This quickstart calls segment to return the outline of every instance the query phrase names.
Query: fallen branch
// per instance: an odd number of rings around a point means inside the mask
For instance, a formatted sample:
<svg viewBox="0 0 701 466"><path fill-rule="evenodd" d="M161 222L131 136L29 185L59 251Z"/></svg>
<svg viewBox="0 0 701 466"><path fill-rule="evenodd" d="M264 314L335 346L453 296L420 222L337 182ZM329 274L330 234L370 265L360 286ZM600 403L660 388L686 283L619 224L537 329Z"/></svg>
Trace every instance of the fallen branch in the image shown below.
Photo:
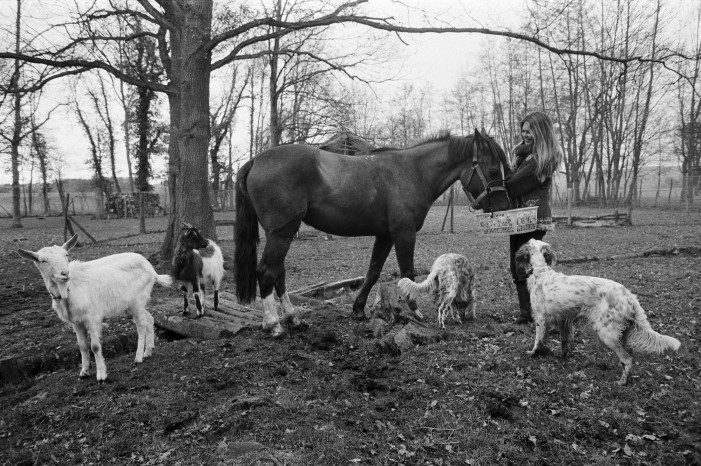
<svg viewBox="0 0 701 466"><path fill-rule="evenodd" d="M683 254L694 255L701 255L701 246L690 246L686 247L677 247L666 249L653 249L636 253L628 253L605 256L587 256L558 260L559 264L568 263L577 263L599 261L606 261L654 256L677 255Z"/></svg>

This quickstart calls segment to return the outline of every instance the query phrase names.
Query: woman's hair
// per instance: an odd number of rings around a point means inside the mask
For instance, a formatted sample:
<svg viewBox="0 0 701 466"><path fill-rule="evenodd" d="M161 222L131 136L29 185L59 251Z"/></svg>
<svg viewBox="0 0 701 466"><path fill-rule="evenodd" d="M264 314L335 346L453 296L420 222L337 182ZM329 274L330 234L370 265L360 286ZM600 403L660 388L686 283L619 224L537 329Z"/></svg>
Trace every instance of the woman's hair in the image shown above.
<svg viewBox="0 0 701 466"><path fill-rule="evenodd" d="M559 166L562 159L562 152L560 146L556 141L552 121L545 113L536 111L526 115L520 123L521 129L524 123L528 122L534 139L532 152L535 156L536 164L536 177L542 182L547 178L552 176Z"/></svg>

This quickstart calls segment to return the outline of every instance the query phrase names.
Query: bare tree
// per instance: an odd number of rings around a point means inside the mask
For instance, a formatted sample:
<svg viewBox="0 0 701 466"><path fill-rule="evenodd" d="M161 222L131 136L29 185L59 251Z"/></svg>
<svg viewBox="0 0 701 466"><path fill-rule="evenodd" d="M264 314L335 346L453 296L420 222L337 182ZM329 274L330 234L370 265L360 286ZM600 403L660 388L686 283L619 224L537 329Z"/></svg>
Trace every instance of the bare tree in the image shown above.
<svg viewBox="0 0 701 466"><path fill-rule="evenodd" d="M93 180L96 194L95 205L95 218L104 218L105 202L104 196L111 194L110 183L104 176L103 163L103 157L101 143L101 136L100 129L93 126L88 122L88 117L81 109L77 101L74 104L75 112L89 142L91 155L88 161L93 170Z"/></svg>
<svg viewBox="0 0 701 466"><path fill-rule="evenodd" d="M231 179L233 172L231 165L233 161L229 160L229 165L221 162L219 156L222 144L229 133L235 117L243 99L244 93L251 75L245 72L242 84L238 78L239 66L234 66L230 85L226 93L226 98L220 102L211 115L212 138L211 138L209 151L212 170L212 181L213 199L215 208L219 208L220 195L219 194L219 188L221 181L221 174L225 171L229 172L229 179ZM241 86L237 89L236 90L236 86Z"/></svg>
<svg viewBox="0 0 701 466"><path fill-rule="evenodd" d="M110 166L110 171L116 192L121 194L121 188L116 173L116 166L115 159L116 145L115 130L110 111L110 101L107 96L103 77L98 75L99 91L88 87L88 94L95 110L100 119L104 133L107 139L107 154Z"/></svg>
<svg viewBox="0 0 701 466"><path fill-rule="evenodd" d="M95 69L102 69L131 84L167 93L170 106L169 186L171 199L169 224L161 251L167 258L173 253L175 233L183 218L199 226L205 236L216 238L208 186L207 151L210 134L209 119L209 88L211 71L238 61L260 56L251 47L307 29L323 28L340 23L352 23L382 31L397 33L472 33L507 37L527 41L556 53L573 53L625 63L652 60L645 57L628 54L623 58L610 56L601 51L576 50L547 43L530 34L474 27L409 27L398 24L394 19L358 14L358 7L367 0L333 2L320 5L321 9L308 19L285 21L269 16L254 17L244 16L234 25L213 32L213 0L138 0L138 8L124 1L102 9L102 4L90 3L84 8L74 7L78 22L59 26L72 32L59 37L70 37L69 42L59 44L52 41L49 50L0 51L0 59L33 63L36 68L44 67L37 80L22 87L3 85L3 89L15 93L39 88L47 83L65 76ZM117 44L132 41L139 37L157 41L161 63L167 76L167 82L153 82L144 77L125 72L114 60L118 55ZM116 18L133 21L138 17L144 24L143 32L120 34ZM654 59L662 64L668 56Z"/></svg>

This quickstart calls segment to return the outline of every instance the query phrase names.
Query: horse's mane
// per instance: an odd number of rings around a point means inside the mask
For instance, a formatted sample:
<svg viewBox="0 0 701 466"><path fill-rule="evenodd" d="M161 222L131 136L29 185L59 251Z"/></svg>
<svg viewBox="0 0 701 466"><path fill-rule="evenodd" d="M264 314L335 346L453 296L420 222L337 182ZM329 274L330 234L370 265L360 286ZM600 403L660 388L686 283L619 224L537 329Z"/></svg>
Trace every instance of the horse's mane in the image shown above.
<svg viewBox="0 0 701 466"><path fill-rule="evenodd" d="M372 149L370 152L373 153L392 151L408 150L426 144L434 142L440 142L448 140L452 137L449 131L443 131L431 136L426 139L411 146L402 148L393 147L389 146L385 146Z"/></svg>
<svg viewBox="0 0 701 466"><path fill-rule="evenodd" d="M391 151L407 150L427 144L438 142L449 141L449 150L450 156L458 159L463 160L471 147L474 139L474 135L464 136L453 136L449 130L445 130L437 133L418 143L406 148L382 147L372 149L370 153L377 153ZM503 149L499 146L493 138L484 133L482 133L483 139L489 146L491 152L497 154L506 171L510 172L510 164Z"/></svg>

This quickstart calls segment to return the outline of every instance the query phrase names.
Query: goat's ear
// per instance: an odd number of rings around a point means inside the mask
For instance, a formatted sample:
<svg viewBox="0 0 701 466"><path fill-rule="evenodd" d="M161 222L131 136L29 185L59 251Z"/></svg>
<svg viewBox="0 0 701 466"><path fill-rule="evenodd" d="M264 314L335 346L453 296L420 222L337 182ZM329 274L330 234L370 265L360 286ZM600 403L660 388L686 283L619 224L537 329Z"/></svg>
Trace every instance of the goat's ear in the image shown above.
<svg viewBox="0 0 701 466"><path fill-rule="evenodd" d="M71 238L65 243L64 243L62 247L67 251L70 251L77 243L78 239L78 235L76 234Z"/></svg>
<svg viewBox="0 0 701 466"><path fill-rule="evenodd" d="M525 244L519 248L515 255L515 259L517 271L519 271L527 275L532 272L531 257L531 249L529 244Z"/></svg>
<svg viewBox="0 0 701 466"><path fill-rule="evenodd" d="M18 253L21 257L37 262L39 261L37 254L33 252L22 249L18 249Z"/></svg>
<svg viewBox="0 0 701 466"><path fill-rule="evenodd" d="M544 243L542 247L542 253L546 263L549 266L555 266L557 261L555 252L552 248L548 243Z"/></svg>

